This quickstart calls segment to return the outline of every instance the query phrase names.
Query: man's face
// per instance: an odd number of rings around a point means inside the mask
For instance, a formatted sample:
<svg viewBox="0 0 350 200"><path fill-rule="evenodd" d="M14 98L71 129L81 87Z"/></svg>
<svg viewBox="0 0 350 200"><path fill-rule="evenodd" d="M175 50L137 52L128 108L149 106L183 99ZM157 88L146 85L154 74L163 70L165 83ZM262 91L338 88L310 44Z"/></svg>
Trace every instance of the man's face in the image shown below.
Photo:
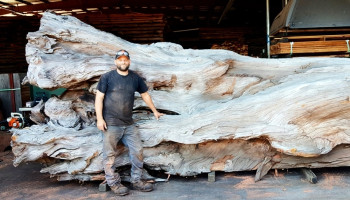
<svg viewBox="0 0 350 200"><path fill-rule="evenodd" d="M119 58L115 60L115 64L119 70L124 72L127 71L128 71L130 64L130 59L129 61L128 57L124 56L123 56L119 57Z"/></svg>

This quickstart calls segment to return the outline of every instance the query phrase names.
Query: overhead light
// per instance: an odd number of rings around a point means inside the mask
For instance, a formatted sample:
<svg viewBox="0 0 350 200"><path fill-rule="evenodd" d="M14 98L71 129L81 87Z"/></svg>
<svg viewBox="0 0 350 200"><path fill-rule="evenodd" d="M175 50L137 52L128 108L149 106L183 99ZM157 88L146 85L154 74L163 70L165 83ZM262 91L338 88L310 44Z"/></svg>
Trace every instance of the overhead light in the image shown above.
<svg viewBox="0 0 350 200"><path fill-rule="evenodd" d="M18 16L13 14L13 13L7 13L9 14L0 15L3 17L13 17Z"/></svg>
<svg viewBox="0 0 350 200"><path fill-rule="evenodd" d="M88 11L98 10L98 8L87 8Z"/></svg>

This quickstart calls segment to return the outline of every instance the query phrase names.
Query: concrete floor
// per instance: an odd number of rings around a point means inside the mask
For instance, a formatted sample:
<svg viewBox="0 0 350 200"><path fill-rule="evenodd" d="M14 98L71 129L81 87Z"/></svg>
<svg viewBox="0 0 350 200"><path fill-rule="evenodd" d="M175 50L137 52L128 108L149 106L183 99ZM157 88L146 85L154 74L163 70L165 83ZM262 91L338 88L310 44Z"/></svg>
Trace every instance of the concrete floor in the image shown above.
<svg viewBox="0 0 350 200"><path fill-rule="evenodd" d="M288 170L279 170L279 177L275 176L272 169L261 181L255 183L254 178L255 172L223 173L216 173L216 182L208 182L208 175L201 175L194 177L187 177L171 176L168 182L160 182L155 184L155 190L147 193L136 191L132 191L128 196L120 197L116 197L111 191L105 192L99 192L98 187L100 182L90 182L80 183L77 181L59 182L54 178L50 178L48 174L40 174L41 165L37 163L31 163L23 164L16 168L12 164L13 155L10 150L5 152L0 152L0 189L0 199L4 200L11 199L28 199L32 200L45 199L65 199L69 200L106 199L144 200L151 199L161 200L174 199L198 199L202 200L225 199L271 199L275 200L284 199L325 199L329 200L338 199L350 199L350 168L343 168L321 169L313 170L318 177L318 184L312 184L307 182L300 171L296 169Z"/></svg>

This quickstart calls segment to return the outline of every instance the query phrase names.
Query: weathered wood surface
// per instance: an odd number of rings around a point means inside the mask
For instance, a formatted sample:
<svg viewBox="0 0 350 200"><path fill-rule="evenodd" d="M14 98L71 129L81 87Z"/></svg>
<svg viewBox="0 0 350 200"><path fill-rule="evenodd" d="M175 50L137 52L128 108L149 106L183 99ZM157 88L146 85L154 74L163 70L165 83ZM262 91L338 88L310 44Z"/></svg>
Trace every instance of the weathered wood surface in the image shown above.
<svg viewBox="0 0 350 200"><path fill-rule="evenodd" d="M270 60L247 57L225 50L202 50L184 49L179 45L171 43L157 43L149 45L134 44L110 34L102 32L70 16L57 16L46 12L41 20L41 26L38 32L29 33L26 54L29 67L26 81L42 88L54 89L61 87L68 88L67 92L58 98L52 98L45 104L44 113L47 123L33 126L27 129L13 129L12 145L15 156L14 166L23 162L40 160L48 165L42 171L58 176L59 180L79 179L84 180L102 179L101 146L102 135L95 126L93 111L93 96L99 76L113 68L114 53L119 49L127 49L131 55L131 68L139 73L147 82L156 107L180 115L166 115L157 122L147 110L142 109L145 105L138 95L135 102L135 119L139 125L144 148L145 164L150 168L184 176L214 171L234 171L257 170L256 181L273 168L316 167L326 167L349 166L350 120L350 60L338 58L301 58ZM117 166L128 165L127 149L120 147L121 154L116 161Z"/></svg>

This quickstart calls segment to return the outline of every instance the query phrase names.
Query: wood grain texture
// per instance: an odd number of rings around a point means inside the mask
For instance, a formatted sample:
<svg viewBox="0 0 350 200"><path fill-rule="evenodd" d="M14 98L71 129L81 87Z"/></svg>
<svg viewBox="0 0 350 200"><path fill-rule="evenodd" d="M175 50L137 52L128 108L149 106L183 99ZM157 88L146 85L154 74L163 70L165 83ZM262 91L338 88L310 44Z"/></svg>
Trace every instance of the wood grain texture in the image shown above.
<svg viewBox="0 0 350 200"><path fill-rule="evenodd" d="M29 33L26 54L29 67L27 82L42 88L52 89L61 87L68 88L67 92L59 98L51 98L45 105L46 124L36 125L26 129L13 129L12 145L15 156L14 166L22 162L39 160L49 165L41 171L66 179L95 180L102 175L102 134L95 126L93 111L93 96L99 76L114 69L113 62L114 53L119 49L127 49L131 55L131 68L141 75L147 82L156 107L177 115L166 115L158 121L149 113L139 95L136 95L134 118L139 127L144 149L144 160L147 167L156 170L163 170L170 174L186 176L213 171L234 171L257 170L256 180L261 179L270 169L279 168L349 166L348 149L346 145L350 143L349 119L350 115L350 59L332 58L301 58L269 60L241 56L233 52L224 50L202 50L184 49L179 45L171 43L156 43L149 45L133 44L115 36L98 30L70 16L57 16L46 12L41 20L41 27L37 32ZM126 149L121 146L116 165L123 166L129 163Z"/></svg>

